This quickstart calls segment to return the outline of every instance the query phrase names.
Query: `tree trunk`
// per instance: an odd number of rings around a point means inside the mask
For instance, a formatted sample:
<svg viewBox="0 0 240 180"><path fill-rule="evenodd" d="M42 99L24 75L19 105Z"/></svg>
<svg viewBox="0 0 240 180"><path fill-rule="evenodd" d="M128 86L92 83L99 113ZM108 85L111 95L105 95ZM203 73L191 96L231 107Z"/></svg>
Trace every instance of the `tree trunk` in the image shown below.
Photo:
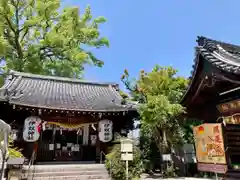
<svg viewBox="0 0 240 180"><path fill-rule="evenodd" d="M163 148L167 148L168 145L167 142L168 144L167 139L166 131L164 130L162 130L163 136L163 143L165 147Z"/></svg>

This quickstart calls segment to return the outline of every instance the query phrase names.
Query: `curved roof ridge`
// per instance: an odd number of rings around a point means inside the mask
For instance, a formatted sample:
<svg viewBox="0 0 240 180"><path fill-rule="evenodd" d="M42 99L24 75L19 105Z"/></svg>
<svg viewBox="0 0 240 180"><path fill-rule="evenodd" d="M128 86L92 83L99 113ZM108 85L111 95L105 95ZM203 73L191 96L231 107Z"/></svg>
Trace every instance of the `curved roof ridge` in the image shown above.
<svg viewBox="0 0 240 180"><path fill-rule="evenodd" d="M225 50L222 46L218 45L217 46L217 47L219 50L218 54L223 58L224 58L223 61L225 61L225 62L235 66L239 66L238 67L240 66L240 57L236 56L237 55L232 54ZM226 59L228 58L231 60ZM239 62L235 62L238 61L239 61Z"/></svg>
<svg viewBox="0 0 240 180"><path fill-rule="evenodd" d="M240 53L240 45L233 44L224 42L222 41L214 40L210 38L202 36L197 36L197 40L196 41L198 44L198 46L202 46L204 44L208 43L212 42L211 43L220 45L223 49L228 50L226 51L236 52Z"/></svg>
<svg viewBox="0 0 240 180"><path fill-rule="evenodd" d="M237 56L240 54L240 46L236 45L232 45L232 44L214 40L211 39L203 36L198 36L196 42L197 40L197 46L195 49L196 54L200 55L207 61L211 63L214 67L219 69L228 73L232 73L238 75L240 75L240 57ZM200 59L195 57L194 61L193 69L189 78L190 80L185 92L181 101L181 103L184 103L188 93L189 93L191 88L193 85L196 78L196 76L195 78L197 72Z"/></svg>
<svg viewBox="0 0 240 180"><path fill-rule="evenodd" d="M116 83L107 82L103 82L89 81L75 78L71 78L56 76L51 76L36 74L21 72L16 71L12 70L11 69L9 74L15 76L20 76L29 78L38 79L47 80L60 81L72 83L76 83L85 84L94 85L107 86L111 85L118 86L118 84Z"/></svg>

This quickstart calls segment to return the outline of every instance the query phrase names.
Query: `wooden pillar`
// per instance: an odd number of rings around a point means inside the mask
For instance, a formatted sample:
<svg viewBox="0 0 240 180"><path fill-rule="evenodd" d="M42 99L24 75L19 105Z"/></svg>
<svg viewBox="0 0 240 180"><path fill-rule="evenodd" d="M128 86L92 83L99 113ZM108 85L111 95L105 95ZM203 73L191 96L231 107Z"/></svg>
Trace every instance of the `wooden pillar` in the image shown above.
<svg viewBox="0 0 240 180"><path fill-rule="evenodd" d="M36 161L38 150L39 146L39 142L37 141L35 142L34 143L34 161Z"/></svg>
<svg viewBox="0 0 240 180"><path fill-rule="evenodd" d="M101 158L105 158L103 157L99 157L104 155L101 154L101 140L100 142L99 137L97 133L96 147L96 163L99 163Z"/></svg>
<svg viewBox="0 0 240 180"><path fill-rule="evenodd" d="M98 122L96 126L97 126L96 130L97 128L97 132L96 136L97 134L96 145L96 163L99 163L101 159L101 155L102 157L101 152L101 142L99 138L99 124Z"/></svg>
<svg viewBox="0 0 240 180"><path fill-rule="evenodd" d="M43 131L44 132L42 128L41 127L40 136L40 137L38 141L37 140L37 145L34 146L34 148L36 151L35 150L36 154L35 153L36 157L35 161L38 162L36 161L41 160L42 156L42 146L43 142L42 144Z"/></svg>
<svg viewBox="0 0 240 180"><path fill-rule="evenodd" d="M89 143L89 124L85 124L84 126L83 135L83 145L88 145Z"/></svg>
<svg viewBox="0 0 240 180"><path fill-rule="evenodd" d="M54 143L55 139L56 132L56 128L54 124L53 127L52 139L51 143Z"/></svg>
<svg viewBox="0 0 240 180"><path fill-rule="evenodd" d="M53 144L53 160L55 160L56 156L55 152L56 153L55 139L56 133L56 125L53 125L53 130L52 139L51 143Z"/></svg>

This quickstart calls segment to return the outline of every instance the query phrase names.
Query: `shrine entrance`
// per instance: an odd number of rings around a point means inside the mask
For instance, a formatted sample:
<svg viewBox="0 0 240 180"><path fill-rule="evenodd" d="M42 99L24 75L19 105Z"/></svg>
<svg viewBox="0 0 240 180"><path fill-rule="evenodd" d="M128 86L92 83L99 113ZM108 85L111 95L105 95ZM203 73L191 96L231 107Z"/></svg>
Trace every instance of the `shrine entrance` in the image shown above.
<svg viewBox="0 0 240 180"><path fill-rule="evenodd" d="M39 141L39 146L37 156L37 162L50 161L57 161L61 162L66 161L96 161L96 153L97 143L96 145L97 137L97 130L91 127L93 126L88 124L80 128L76 129L70 129L58 127L48 128L42 132L41 137Z"/></svg>
<svg viewBox="0 0 240 180"><path fill-rule="evenodd" d="M55 146L56 144L55 151L55 155L54 160L59 161L67 161L82 160L82 150L80 150L80 148L83 144L82 143L82 137L84 136L77 134L79 133L75 130L71 131L67 130L57 130L55 136Z"/></svg>

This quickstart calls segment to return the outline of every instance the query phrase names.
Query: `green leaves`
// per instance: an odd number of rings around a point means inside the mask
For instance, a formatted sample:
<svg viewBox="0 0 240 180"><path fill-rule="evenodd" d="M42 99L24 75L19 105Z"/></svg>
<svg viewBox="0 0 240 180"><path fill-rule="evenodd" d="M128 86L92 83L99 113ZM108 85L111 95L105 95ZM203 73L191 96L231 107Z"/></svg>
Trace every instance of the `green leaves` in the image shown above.
<svg viewBox="0 0 240 180"><path fill-rule="evenodd" d="M95 23L93 24L105 23L106 21L105 17L101 16L97 17L96 20L95 18L93 22Z"/></svg>
<svg viewBox="0 0 240 180"><path fill-rule="evenodd" d="M176 75L177 71L171 67L163 67L156 65L151 72L140 71L139 78L134 82L129 80L129 73L125 70L124 74L121 78L125 85L130 91L134 99L142 103L139 109L139 112L141 119L142 128L149 130L142 132L148 132L147 137L151 136L155 141L160 151L178 144L181 142L183 135L183 130L180 124L179 116L184 113L184 109L179 103L182 97L188 83L186 79L182 77Z"/></svg>
<svg viewBox="0 0 240 180"><path fill-rule="evenodd" d="M126 169L125 162L121 160L121 149L120 144L117 144L113 146L113 148L109 154L107 154L106 158L106 167L109 172L110 174L111 172L111 177L115 180L121 180L126 179ZM129 179L139 179L143 169L143 165L140 158L140 152L137 146L135 144L133 147L133 161L129 161L129 175Z"/></svg>
<svg viewBox="0 0 240 180"><path fill-rule="evenodd" d="M23 156L20 149L19 149L15 147L14 147L12 138L11 137L10 135L9 139L9 143L8 147L9 155L10 158L19 158L23 157Z"/></svg>
<svg viewBox="0 0 240 180"><path fill-rule="evenodd" d="M100 67L105 64L92 53L84 49L90 47L97 48L108 47L109 45L107 38L101 36L98 27L107 20L103 17L92 18L91 9L89 5L81 15L79 15L79 7L64 8L62 12L59 11L60 5L60 0L53 0L49 1L43 0L2 0L0 3L0 59L4 58L6 62L6 68L21 71L51 75L58 75L70 77L82 77L85 63Z"/></svg>

